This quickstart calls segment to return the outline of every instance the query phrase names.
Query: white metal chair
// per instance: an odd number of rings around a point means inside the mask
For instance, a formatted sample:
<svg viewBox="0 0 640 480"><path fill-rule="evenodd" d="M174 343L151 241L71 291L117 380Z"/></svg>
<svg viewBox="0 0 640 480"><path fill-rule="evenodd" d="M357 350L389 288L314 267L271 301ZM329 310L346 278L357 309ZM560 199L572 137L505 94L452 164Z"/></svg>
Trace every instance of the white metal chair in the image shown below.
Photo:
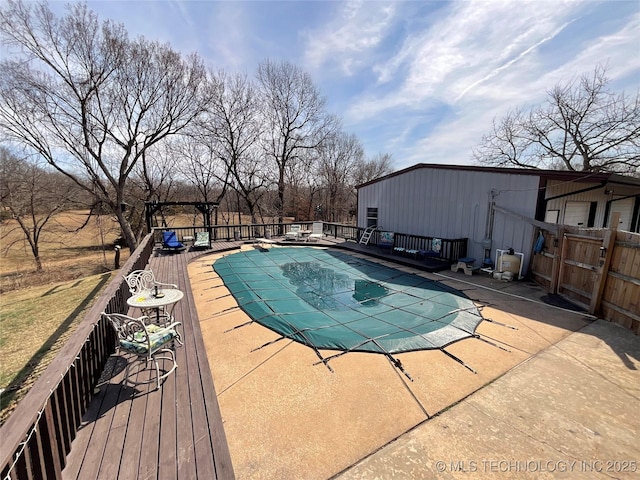
<svg viewBox="0 0 640 480"><path fill-rule="evenodd" d="M301 234L301 225L297 224L292 224L289 231L285 233L285 240L296 240L300 238Z"/></svg>
<svg viewBox="0 0 640 480"><path fill-rule="evenodd" d="M129 292L133 295L139 294L145 292L151 292L156 290L154 289L171 288L176 289L179 287L175 284L164 283L156 280L152 270L136 270L123 277L124 278L129 287ZM155 309L141 309L143 314L148 317L164 318L165 322L163 323L168 323L172 322L172 319L164 307L161 307L159 311Z"/></svg>
<svg viewBox="0 0 640 480"><path fill-rule="evenodd" d="M144 369L150 361L154 363L155 377L137 381L132 380L129 373L129 369L132 362L128 361L125 373L125 381L134 385L156 382L156 390L160 387L161 381L168 377L177 367L174 351L171 347L174 341L180 341L180 335L176 328L182 323L176 322L164 327L148 323L146 317L135 318L120 314L109 314L102 312L103 317L107 319L114 328L118 337L118 343L117 348L136 356L138 361L144 364ZM169 367L161 369L159 361L169 361Z"/></svg>
<svg viewBox="0 0 640 480"><path fill-rule="evenodd" d="M156 280L152 270L136 270L123 277L128 284L130 293L134 295L143 291L153 291L157 285L158 288L179 288L176 284L163 283Z"/></svg>

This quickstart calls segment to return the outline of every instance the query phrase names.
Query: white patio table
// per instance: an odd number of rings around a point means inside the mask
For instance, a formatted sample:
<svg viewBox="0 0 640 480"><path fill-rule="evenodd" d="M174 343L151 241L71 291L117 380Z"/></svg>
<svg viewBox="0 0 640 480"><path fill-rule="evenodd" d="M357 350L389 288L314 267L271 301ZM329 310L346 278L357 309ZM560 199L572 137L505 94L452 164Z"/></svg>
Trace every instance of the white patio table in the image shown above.
<svg viewBox="0 0 640 480"><path fill-rule="evenodd" d="M131 307L142 309L143 314L147 314L150 310L155 310L157 323L160 323L161 316L161 312L166 312L167 316L164 322L168 324L173 323L173 311L176 303L184 297L184 293L179 289L160 289L156 291L152 290L146 290L132 296L127 300L127 304Z"/></svg>

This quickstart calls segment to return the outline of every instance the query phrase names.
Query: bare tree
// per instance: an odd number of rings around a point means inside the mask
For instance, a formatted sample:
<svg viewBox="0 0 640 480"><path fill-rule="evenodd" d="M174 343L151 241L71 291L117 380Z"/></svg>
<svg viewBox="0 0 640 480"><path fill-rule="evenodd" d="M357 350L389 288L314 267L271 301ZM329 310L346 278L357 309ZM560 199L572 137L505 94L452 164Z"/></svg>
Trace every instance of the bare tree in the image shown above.
<svg viewBox="0 0 640 480"><path fill-rule="evenodd" d="M76 203L78 190L66 177L58 173L47 170L25 158L19 158L5 148L0 148L0 204L3 210L10 212L12 218L16 223L16 227L21 233L19 240L3 242L3 250L11 249L18 242L27 241L38 272L43 268L40 250L43 240L47 233L55 232L56 228L54 215L69 208Z"/></svg>
<svg viewBox="0 0 640 480"><path fill-rule="evenodd" d="M218 179L224 187L221 192L222 197L226 192L226 185L231 186L247 207L253 223L257 221L258 205L268 183L265 166L258 156L258 144L262 130L257 93L253 83L243 74L229 75L222 71L216 73L211 72L211 84L214 90L210 96L201 128L207 145L213 156L224 164L223 175L218 175Z"/></svg>
<svg viewBox="0 0 640 480"><path fill-rule="evenodd" d="M358 185L376 179L393 172L393 166L392 155L387 153L380 153L367 160L365 160L355 166L353 174L354 181L354 185Z"/></svg>
<svg viewBox="0 0 640 480"><path fill-rule="evenodd" d="M183 180L192 186L191 198L195 201L214 202L220 204L228 188L229 180L229 173L224 163L210 146L210 141L217 141L215 137L211 137L202 127L203 123L207 123L207 115L192 126L186 134L181 136L177 142L171 142L174 162L181 174ZM213 223L219 224L219 209L215 208ZM203 218L205 226L211 224L212 218Z"/></svg>
<svg viewBox="0 0 640 480"><path fill-rule="evenodd" d="M270 184L269 176L264 165L260 161L257 150L253 149L247 152L233 165L231 186L238 194L245 204L251 218L251 223L258 223L258 216L262 217L261 210L261 203L264 196L267 192Z"/></svg>
<svg viewBox="0 0 640 480"><path fill-rule="evenodd" d="M273 161L275 168L278 197L277 209L280 223L283 221L287 175L295 168L297 163L308 157L304 155L305 151L318 148L322 143L336 128L336 119L325 111L325 101L313 83L311 76L288 62L275 63L267 60L259 65L257 75L261 93L261 101L266 131L263 140L264 151L267 158Z"/></svg>
<svg viewBox="0 0 640 480"><path fill-rule="evenodd" d="M127 199L123 212L137 239L143 235L146 227L145 202L153 201L164 202L174 200L177 196L177 191L179 187L179 172L176 168L175 141L177 136L173 136L147 149L143 154L128 179L125 195Z"/></svg>
<svg viewBox="0 0 640 480"><path fill-rule="evenodd" d="M474 151L475 158L481 163L502 167L516 167L533 169L544 168L543 158L539 156L524 155L527 149L533 149L533 144L528 136L525 126L527 121L524 113L520 110L511 110L500 120L493 119L491 132L483 137L482 145Z"/></svg>
<svg viewBox="0 0 640 480"><path fill-rule="evenodd" d="M179 133L197 117L206 101L203 96L207 73L196 54L184 59L169 47L140 38L134 41L128 39L123 27L107 21L100 24L96 15L83 4L69 5L67 15L58 20L44 3L34 4L10 0L0 9L0 34L5 45L15 52L0 63L0 127L7 140L27 147L88 192L94 194L115 213L129 248L134 249L138 241L123 211L127 180L147 150L172 135Z"/></svg>
<svg viewBox="0 0 640 480"><path fill-rule="evenodd" d="M283 210L287 216L292 216L299 220L307 220L312 217L313 206L312 208L314 185L318 184L320 180L318 177L318 155L324 141L316 148L301 150L299 155L295 162L290 163L289 168L285 172L285 178L286 190L284 198L284 206ZM329 136L324 140L328 141Z"/></svg>
<svg viewBox="0 0 640 480"><path fill-rule="evenodd" d="M640 93L631 99L623 93L614 93L608 89L608 82L605 67L597 67L592 75L585 75L564 85L559 84L547 93L547 101L545 105L533 108L528 113L521 110L510 111L501 121L494 122L492 131L483 137L481 144L474 153L474 157L481 163L500 166L514 166L526 168L555 168L574 171L599 172L617 172L637 175L640 168Z"/></svg>
<svg viewBox="0 0 640 480"><path fill-rule="evenodd" d="M184 180L193 186L197 195L197 199L207 202L219 202L224 193L227 174L224 164L207 145L205 137L198 132L182 136L171 142L170 152L172 152L173 163L179 171Z"/></svg>
<svg viewBox="0 0 640 480"><path fill-rule="evenodd" d="M345 210L354 200L355 195L353 174L364 161L364 150L356 136L341 132L329 138L320 150L319 161L319 173L326 191L326 204L323 209L325 219L334 222L344 220Z"/></svg>

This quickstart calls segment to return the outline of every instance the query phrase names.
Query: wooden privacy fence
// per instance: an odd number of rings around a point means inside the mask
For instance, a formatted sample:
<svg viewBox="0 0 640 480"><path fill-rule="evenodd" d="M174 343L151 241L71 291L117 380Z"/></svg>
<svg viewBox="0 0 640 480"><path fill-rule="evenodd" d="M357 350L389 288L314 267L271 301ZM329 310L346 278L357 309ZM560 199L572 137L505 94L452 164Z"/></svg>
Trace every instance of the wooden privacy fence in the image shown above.
<svg viewBox="0 0 640 480"><path fill-rule="evenodd" d="M530 271L533 279L551 293L560 295L572 302L587 309L590 313L624 326L636 334L640 334L640 234L608 229L589 229L555 224L556 232L540 229L545 239L543 252L532 255L532 265ZM610 224L617 225L618 221L615 214Z"/></svg>

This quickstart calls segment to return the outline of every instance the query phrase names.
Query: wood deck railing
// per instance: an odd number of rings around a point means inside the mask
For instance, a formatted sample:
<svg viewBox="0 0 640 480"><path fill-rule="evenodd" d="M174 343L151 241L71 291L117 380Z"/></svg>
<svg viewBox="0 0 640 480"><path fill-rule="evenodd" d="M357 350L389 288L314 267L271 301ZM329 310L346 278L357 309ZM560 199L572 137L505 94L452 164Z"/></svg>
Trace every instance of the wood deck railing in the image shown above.
<svg viewBox="0 0 640 480"><path fill-rule="evenodd" d="M272 223L268 224L228 225L209 226L212 241L252 240L259 237L283 236L293 223ZM450 264L467 255L468 242L467 238L450 239L442 237L440 255L437 260ZM394 233L394 246L407 249L430 250L435 237L415 235L398 232ZM358 241L365 230L356 226L327 222L323 222L323 232L330 237ZM154 229L156 243L162 243L162 231L175 230L180 239L186 236L195 236L196 232L207 230L203 227L169 227ZM304 229L311 230L314 222L294 222ZM378 244L380 232L376 231L371 238L370 244L374 245Z"/></svg>
<svg viewBox="0 0 640 480"><path fill-rule="evenodd" d="M209 230L211 241L229 241L252 240L258 238L281 237L290 229L291 224L301 225L304 230L311 230L314 222L308 221L306 222L280 223L233 225L218 225L207 227L198 226L182 227L162 227L154 228L154 240L157 244L162 242L162 232L167 231L175 231L180 240L187 236L195 237L196 232ZM341 238L348 240L358 240L362 230L355 226L339 224L335 223L323 222L324 233L330 237Z"/></svg>
<svg viewBox="0 0 640 480"><path fill-rule="evenodd" d="M0 430L0 463L2 479L60 479L74 438L93 395L94 389L108 359L115 349L115 339L113 328L101 319L101 311L126 312L128 308L126 301L130 294L121 276L109 283L60 353L42 374ZM151 235L147 235L120 271L123 275L146 266L154 247Z"/></svg>
<svg viewBox="0 0 640 480"><path fill-rule="evenodd" d="M438 238L440 246L439 256L429 258L433 261L438 261L448 266L459 259L467 256L468 240L467 238L450 239L446 238ZM407 249L427 251L431 251L436 237L415 235L398 232L394 232L394 240L393 247L400 247ZM370 244L375 245L379 243L381 231L375 231L370 240ZM365 231L361 228L357 235L357 239Z"/></svg>

